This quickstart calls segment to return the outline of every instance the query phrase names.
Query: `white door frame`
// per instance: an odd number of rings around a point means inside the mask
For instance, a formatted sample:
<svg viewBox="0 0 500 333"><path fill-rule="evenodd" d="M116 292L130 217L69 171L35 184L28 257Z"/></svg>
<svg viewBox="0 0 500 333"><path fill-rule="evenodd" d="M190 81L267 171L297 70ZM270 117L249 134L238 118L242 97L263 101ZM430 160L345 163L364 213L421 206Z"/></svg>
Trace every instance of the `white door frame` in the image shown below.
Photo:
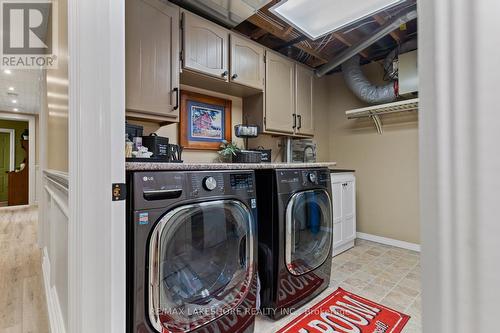
<svg viewBox="0 0 500 333"><path fill-rule="evenodd" d="M498 42L500 2L489 0L421 0L418 7L419 45L419 95L421 103L419 113L422 249L423 331L427 333L438 332L443 333L498 332L498 301L500 297L500 154L498 146L500 141L498 102L498 79L500 75L500 46Z"/></svg>
<svg viewBox="0 0 500 333"><path fill-rule="evenodd" d="M13 129L0 128L0 133L9 133L10 142L9 143L9 171L14 171L15 167L15 130Z"/></svg>
<svg viewBox="0 0 500 333"><path fill-rule="evenodd" d="M125 201L112 201L112 183L125 183L125 157L124 147L125 127L125 0L80 0L68 2L69 86L69 208L70 212L68 261L69 279L68 283L69 305L67 331L73 333L102 332L125 333Z"/></svg>
<svg viewBox="0 0 500 333"><path fill-rule="evenodd" d="M14 113L4 112L0 112L0 119L6 120L21 121L28 122L29 132L29 138L28 142L29 146L29 152L28 156L29 158L28 165L29 169L28 176L29 198L29 204L31 205L35 203L36 195L35 193L36 189L36 156L36 144L35 140L36 136L36 131L35 116L31 115Z"/></svg>

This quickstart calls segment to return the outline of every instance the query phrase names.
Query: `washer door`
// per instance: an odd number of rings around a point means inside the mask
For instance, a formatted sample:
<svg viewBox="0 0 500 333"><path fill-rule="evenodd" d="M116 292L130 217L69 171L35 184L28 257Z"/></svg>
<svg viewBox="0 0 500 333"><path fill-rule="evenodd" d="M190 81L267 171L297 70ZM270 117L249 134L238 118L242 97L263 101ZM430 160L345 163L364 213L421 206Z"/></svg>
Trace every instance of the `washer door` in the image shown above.
<svg viewBox="0 0 500 333"><path fill-rule="evenodd" d="M240 304L248 292L254 271L254 247L253 221L251 213L243 203L235 200L221 200L182 206L172 210L163 217L154 229L150 243L149 291L150 321L160 333L163 328L177 332L187 332L214 320Z"/></svg>
<svg viewBox="0 0 500 333"><path fill-rule="evenodd" d="M287 206L286 213L286 231L285 258L288 271L294 275L301 275L311 271L322 265L330 256L330 250L332 242L332 234L333 228L331 214L331 202L329 194L326 190L311 190L295 193L291 198Z"/></svg>

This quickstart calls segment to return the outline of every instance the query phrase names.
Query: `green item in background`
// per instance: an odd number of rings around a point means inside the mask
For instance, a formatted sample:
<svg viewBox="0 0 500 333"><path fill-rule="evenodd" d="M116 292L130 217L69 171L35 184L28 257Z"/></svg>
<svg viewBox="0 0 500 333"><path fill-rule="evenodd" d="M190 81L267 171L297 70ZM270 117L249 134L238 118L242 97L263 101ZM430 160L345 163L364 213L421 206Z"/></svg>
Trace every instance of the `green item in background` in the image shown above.
<svg viewBox="0 0 500 333"><path fill-rule="evenodd" d="M0 202L8 200L8 174L5 172L10 171L10 134L1 132L0 135Z"/></svg>
<svg viewBox="0 0 500 333"><path fill-rule="evenodd" d="M221 148L218 152L219 156L219 160L222 162L231 162L233 157L237 155L235 154L241 149L237 147L237 145L231 142L228 142L224 140L220 147Z"/></svg>
<svg viewBox="0 0 500 333"><path fill-rule="evenodd" d="M15 133L14 135L15 141L15 168L19 168L19 167L22 162L26 157L26 153L22 147L21 142L21 134L29 128L29 123L24 121L0 120L0 128L7 129L14 129Z"/></svg>

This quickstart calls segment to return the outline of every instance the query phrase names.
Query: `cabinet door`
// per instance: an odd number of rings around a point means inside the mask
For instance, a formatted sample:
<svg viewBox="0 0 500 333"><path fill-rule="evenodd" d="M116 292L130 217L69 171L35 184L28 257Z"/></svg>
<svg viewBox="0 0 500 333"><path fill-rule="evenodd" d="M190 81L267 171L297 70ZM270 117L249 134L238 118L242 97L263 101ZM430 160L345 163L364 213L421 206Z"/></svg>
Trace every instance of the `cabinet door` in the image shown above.
<svg viewBox="0 0 500 333"><path fill-rule="evenodd" d="M183 47L184 55L183 64L184 68L192 70L208 75L228 81L228 64L229 31L209 21L188 12L183 12Z"/></svg>
<svg viewBox="0 0 500 333"><path fill-rule="evenodd" d="M347 181L343 183L342 204L342 217L343 221L342 236L343 241L353 240L356 236L356 231L355 208L355 181Z"/></svg>
<svg viewBox="0 0 500 333"><path fill-rule="evenodd" d="M177 117L179 112L177 108L179 81L179 8L174 5L162 3L156 0L126 0L126 106L127 110L164 116Z"/></svg>
<svg viewBox="0 0 500 333"><path fill-rule="evenodd" d="M332 190L333 212L333 223L340 223L342 220L342 201L343 187L343 183L332 183Z"/></svg>
<svg viewBox="0 0 500 333"><path fill-rule="evenodd" d="M313 121L314 85L314 73L310 70L300 65L296 65L295 74L296 72L296 106L297 122L296 133L310 135L314 135Z"/></svg>
<svg viewBox="0 0 500 333"><path fill-rule="evenodd" d="M232 34L230 38L231 40L231 63L230 78L232 82L263 90L264 88L265 67L264 62L264 48L236 35Z"/></svg>
<svg viewBox="0 0 500 333"><path fill-rule="evenodd" d="M266 83L265 106L265 127L267 131L272 131L286 133L294 133L294 119L295 102L294 89L294 63L281 56L271 52L266 52Z"/></svg>

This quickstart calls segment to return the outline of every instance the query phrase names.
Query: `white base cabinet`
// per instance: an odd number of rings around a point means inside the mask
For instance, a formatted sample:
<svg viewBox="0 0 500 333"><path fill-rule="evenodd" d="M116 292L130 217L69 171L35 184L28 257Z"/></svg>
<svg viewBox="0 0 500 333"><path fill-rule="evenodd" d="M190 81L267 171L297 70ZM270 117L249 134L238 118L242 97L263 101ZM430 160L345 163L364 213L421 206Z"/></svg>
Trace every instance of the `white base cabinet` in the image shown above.
<svg viewBox="0 0 500 333"><path fill-rule="evenodd" d="M356 207L355 176L352 172L346 173L331 173L332 193L333 219L333 256L337 255L353 247L356 236Z"/></svg>

